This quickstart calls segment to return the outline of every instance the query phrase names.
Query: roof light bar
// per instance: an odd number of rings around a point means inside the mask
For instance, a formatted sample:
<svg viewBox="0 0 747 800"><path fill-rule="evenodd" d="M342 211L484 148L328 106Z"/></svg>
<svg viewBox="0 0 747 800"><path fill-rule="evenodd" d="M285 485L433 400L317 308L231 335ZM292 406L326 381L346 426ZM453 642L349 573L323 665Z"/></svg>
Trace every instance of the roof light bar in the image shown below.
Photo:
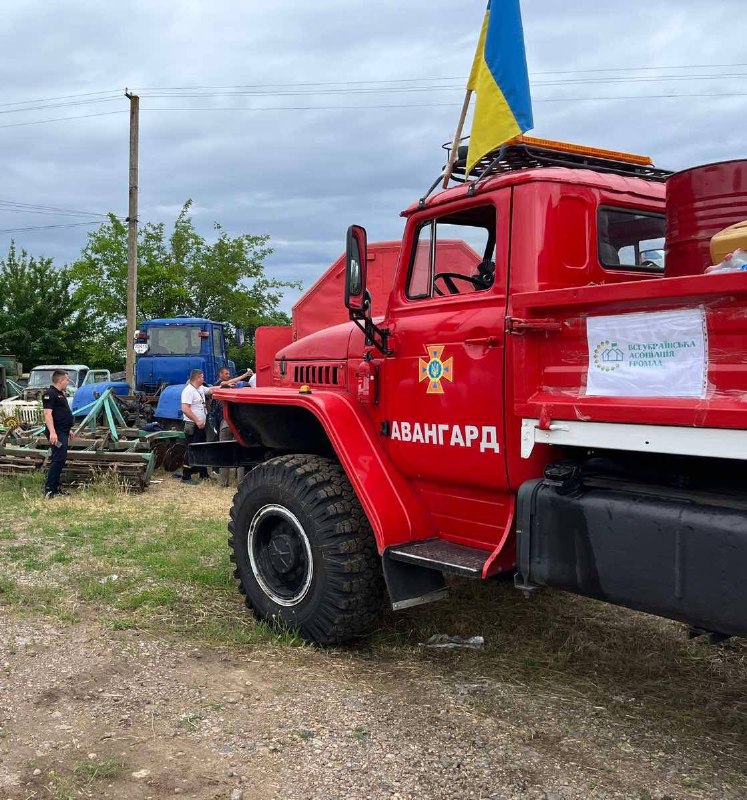
<svg viewBox="0 0 747 800"><path fill-rule="evenodd" d="M651 158L647 156L569 143L521 135L511 140L507 145L516 144L523 144L527 146L550 150L587 156L615 161L620 161L641 166L654 166Z"/></svg>

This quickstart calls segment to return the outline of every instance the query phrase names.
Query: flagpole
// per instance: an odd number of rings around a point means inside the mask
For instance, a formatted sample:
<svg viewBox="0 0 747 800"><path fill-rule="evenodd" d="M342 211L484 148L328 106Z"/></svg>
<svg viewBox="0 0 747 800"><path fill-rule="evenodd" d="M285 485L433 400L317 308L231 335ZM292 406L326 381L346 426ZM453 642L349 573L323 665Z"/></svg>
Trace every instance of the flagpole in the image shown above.
<svg viewBox="0 0 747 800"><path fill-rule="evenodd" d="M473 89L467 89L464 100L458 125L456 130L448 163L446 167L444 175L443 188L446 189L453 171L454 166L458 156L458 149L461 136L470 102Z"/></svg>

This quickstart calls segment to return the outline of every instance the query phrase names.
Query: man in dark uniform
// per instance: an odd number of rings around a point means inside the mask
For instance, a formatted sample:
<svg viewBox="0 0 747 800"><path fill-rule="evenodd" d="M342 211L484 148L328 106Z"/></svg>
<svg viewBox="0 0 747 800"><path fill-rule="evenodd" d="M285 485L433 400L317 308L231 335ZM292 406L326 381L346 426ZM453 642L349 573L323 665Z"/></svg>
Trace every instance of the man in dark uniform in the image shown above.
<svg viewBox="0 0 747 800"><path fill-rule="evenodd" d="M67 456L68 446L74 419L65 391L70 382L67 372L60 370L54 370L52 374L52 385L43 392L42 399L46 429L46 433L50 443L52 452L50 464L44 489L45 497L49 499L61 493L60 480Z"/></svg>

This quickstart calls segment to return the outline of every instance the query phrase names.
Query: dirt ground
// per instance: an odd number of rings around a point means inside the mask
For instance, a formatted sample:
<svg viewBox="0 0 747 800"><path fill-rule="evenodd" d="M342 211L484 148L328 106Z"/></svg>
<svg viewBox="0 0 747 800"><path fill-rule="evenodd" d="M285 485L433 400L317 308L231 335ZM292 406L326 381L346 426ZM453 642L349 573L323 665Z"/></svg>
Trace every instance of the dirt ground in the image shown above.
<svg viewBox="0 0 747 800"><path fill-rule="evenodd" d="M25 560L0 560L0 567L17 582L0 609L0 800L71 800L78 797L130 799L175 797L256 800L336 798L515 798L555 800L582 798L747 798L745 649L740 642L713 648L700 641L687 643L681 626L574 598L569 606L560 594L533 608L513 600L511 587L476 591L455 587L455 604L386 617L374 638L352 647L322 650L263 635L237 642L205 635L196 627L171 631L172 598L152 608L159 624L142 615L132 619L132 596L95 595L58 570L71 568L59 555L44 566L48 546L29 551L34 536L61 537L60 511L71 517L88 502L99 511L108 504L138 520L137 500L99 495L63 501L55 513L33 499L26 524L6 523L0 546L22 548ZM485 651L429 651L417 644L433 631L485 634ZM60 586L50 604L66 613L11 601L19 588ZM194 491L213 500L214 517L205 524L225 543L222 519L231 492L200 486ZM179 615L245 614L229 593L214 606L207 602L177 609ZM161 514L173 514L173 486L165 482L150 489ZM20 508L10 491L0 498L0 515ZM78 515L74 536L80 540L82 526ZM522 652L515 637L520 634L528 649ZM149 521L148 536L159 535ZM558 619L546 620L553 607Z"/></svg>

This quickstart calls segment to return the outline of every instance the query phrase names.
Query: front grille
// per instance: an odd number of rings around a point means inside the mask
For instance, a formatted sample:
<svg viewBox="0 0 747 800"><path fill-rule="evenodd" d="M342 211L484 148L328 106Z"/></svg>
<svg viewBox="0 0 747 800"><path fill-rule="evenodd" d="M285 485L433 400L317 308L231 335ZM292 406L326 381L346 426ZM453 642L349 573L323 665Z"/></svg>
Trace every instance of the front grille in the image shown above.
<svg viewBox="0 0 747 800"><path fill-rule="evenodd" d="M341 385L341 367L330 365L304 365L304 366L294 366L294 383L298 384L329 385Z"/></svg>

